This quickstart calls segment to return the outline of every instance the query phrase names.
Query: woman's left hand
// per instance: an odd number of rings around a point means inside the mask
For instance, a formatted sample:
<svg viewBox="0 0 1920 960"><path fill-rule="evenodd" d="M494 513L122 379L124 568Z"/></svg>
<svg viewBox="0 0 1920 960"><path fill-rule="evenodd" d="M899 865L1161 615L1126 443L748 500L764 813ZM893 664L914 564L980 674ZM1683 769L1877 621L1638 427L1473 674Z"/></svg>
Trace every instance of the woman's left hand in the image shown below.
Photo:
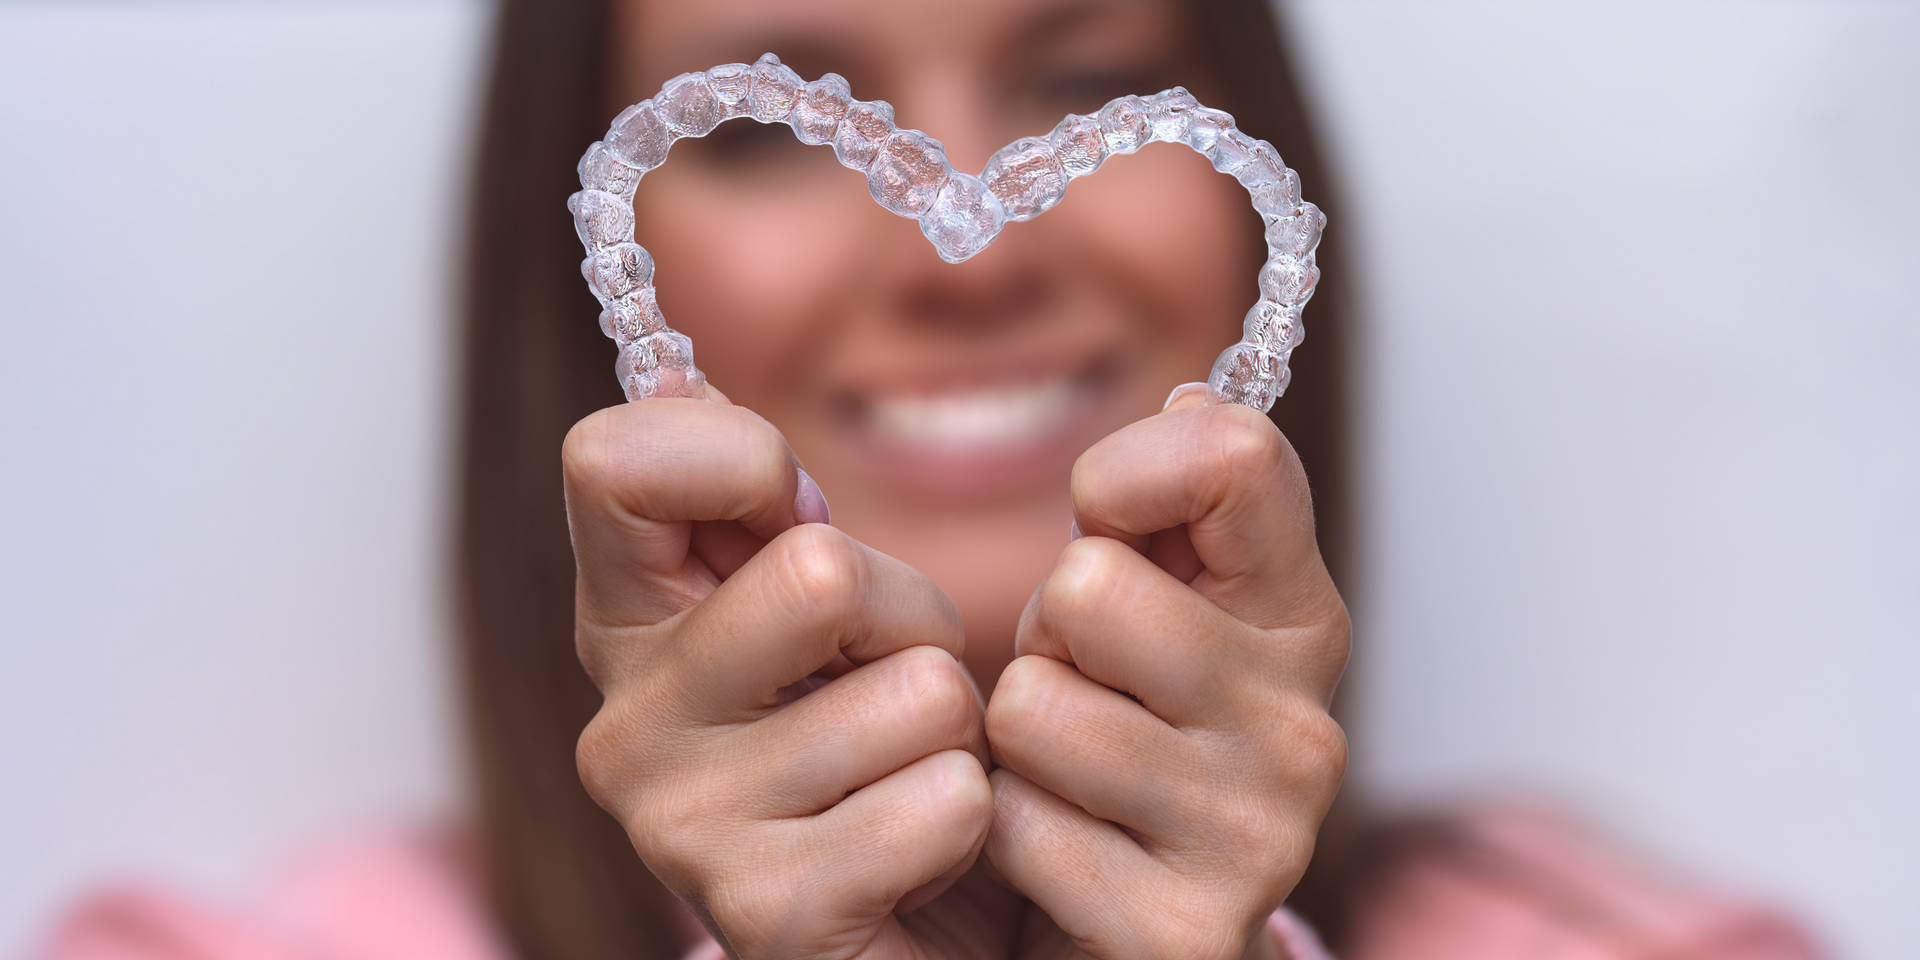
<svg viewBox="0 0 1920 960"><path fill-rule="evenodd" d="M1320 824L1345 770L1345 738L1326 708L1348 656L1348 615L1318 553L1306 480L1292 447L1264 415L1244 406L1199 406L1191 393L1168 411L1125 428L1093 447L1075 465L1071 493L1082 538L1070 544L1027 606L1016 641L1016 655L992 695L985 724L993 755L994 820L985 851L990 868L1047 914L1027 926L1016 954L1052 956L1075 949L1100 958L1235 958L1273 955L1263 923L1305 871Z"/></svg>

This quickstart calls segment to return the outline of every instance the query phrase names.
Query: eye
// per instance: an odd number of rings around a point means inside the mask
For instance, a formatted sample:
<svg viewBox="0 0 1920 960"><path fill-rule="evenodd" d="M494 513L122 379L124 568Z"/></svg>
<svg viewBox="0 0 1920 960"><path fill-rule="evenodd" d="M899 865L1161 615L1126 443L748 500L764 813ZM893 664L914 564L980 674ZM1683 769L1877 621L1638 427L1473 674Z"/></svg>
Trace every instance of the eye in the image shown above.
<svg viewBox="0 0 1920 960"><path fill-rule="evenodd" d="M1070 112L1091 113L1113 98L1130 94L1150 94L1173 84L1173 70L1167 65L1156 63L1136 63L1062 68L1036 72L1021 90L1013 91L1015 100L1040 114L1056 118Z"/></svg>

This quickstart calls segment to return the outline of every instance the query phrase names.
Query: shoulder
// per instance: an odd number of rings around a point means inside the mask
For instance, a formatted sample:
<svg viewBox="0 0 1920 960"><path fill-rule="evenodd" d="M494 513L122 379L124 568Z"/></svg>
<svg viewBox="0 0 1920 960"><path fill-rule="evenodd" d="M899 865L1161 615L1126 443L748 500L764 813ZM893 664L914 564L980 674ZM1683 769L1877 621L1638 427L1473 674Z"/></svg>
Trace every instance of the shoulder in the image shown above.
<svg viewBox="0 0 1920 960"><path fill-rule="evenodd" d="M234 902L197 897L157 884L116 884L87 897L59 923L33 960L310 960L314 957L350 957L356 960L502 960L504 955L455 846L441 837L420 832L378 831L339 837L312 846L285 863L254 895Z"/></svg>
<svg viewBox="0 0 1920 960"><path fill-rule="evenodd" d="M1783 914L1757 902L1710 888L1677 872L1623 854L1566 819L1539 808L1499 804L1405 826L1386 846L1353 918L1349 960L1507 960L1511 958L1575 958L1609 960L1654 956L1702 960L1818 960L1823 954L1801 928Z"/></svg>

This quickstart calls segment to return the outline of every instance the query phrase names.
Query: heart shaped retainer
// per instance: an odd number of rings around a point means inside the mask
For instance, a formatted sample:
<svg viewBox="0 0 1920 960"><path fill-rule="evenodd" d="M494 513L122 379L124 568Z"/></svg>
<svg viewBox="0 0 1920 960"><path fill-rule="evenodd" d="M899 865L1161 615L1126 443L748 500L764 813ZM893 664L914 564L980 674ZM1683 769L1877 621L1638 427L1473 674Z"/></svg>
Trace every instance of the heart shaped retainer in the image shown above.
<svg viewBox="0 0 1920 960"><path fill-rule="evenodd" d="M1231 115L1203 106L1183 88L1112 100L1092 116L1069 115L1046 137L1023 137L994 153L979 176L954 171L940 142L917 130L896 128L891 104L853 100L845 78L831 73L807 83L770 52L753 64L732 63L672 78L655 97L625 109L578 163L582 189L567 200L587 255L581 270L603 309L600 326L620 347L616 370L629 401L652 397L705 397L704 376L694 364L690 339L668 327L654 297L652 256L633 240L635 190L645 173L663 163L674 140L707 135L720 123L746 116L763 123L787 123L805 144L830 145L842 164L866 174L874 201L897 215L913 218L944 261L961 263L989 246L1007 222L1030 220L1058 204L1071 180L1094 173L1110 155L1132 153L1151 141L1186 144L1245 186L1264 224L1269 256L1258 275L1259 299L1244 317L1243 338L1219 355L1208 381L1210 399L1268 410L1290 382L1289 357L1305 336L1300 316L1320 277L1314 255L1326 218L1317 207L1300 199L1298 178L1269 143L1239 132Z"/></svg>

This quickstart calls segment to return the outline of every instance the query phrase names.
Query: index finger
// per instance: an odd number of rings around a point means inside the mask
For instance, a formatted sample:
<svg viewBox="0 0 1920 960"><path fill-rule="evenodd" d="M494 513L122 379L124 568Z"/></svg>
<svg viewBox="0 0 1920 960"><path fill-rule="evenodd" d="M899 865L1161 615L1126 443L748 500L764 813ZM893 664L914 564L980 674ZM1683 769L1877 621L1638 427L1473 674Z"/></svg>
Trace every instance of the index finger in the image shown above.
<svg viewBox="0 0 1920 960"><path fill-rule="evenodd" d="M1190 586L1243 621L1266 629L1320 622L1341 605L1318 551L1307 479L1289 442L1265 416L1246 406L1222 404L1172 409L1124 428L1091 447L1074 465L1071 490L1079 529L1087 535L1106 536L1140 545L1155 533L1183 527L1202 568Z"/></svg>

